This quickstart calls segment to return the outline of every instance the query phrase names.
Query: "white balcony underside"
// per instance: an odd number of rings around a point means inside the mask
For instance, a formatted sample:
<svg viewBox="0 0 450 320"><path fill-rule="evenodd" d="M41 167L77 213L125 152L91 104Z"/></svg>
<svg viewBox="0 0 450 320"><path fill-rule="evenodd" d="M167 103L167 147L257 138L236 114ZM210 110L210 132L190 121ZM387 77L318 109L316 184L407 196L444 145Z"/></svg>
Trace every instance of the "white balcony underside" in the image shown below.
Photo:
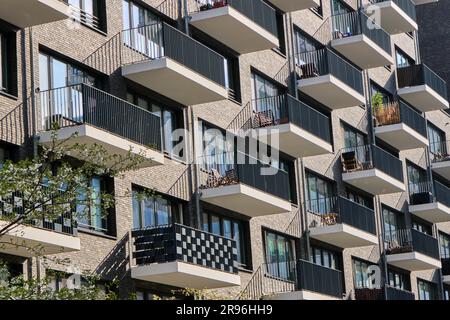
<svg viewBox="0 0 450 320"><path fill-rule="evenodd" d="M332 40L330 45L362 69L369 69L394 64L394 58L386 52L374 42L365 35L360 34L360 35L349 36L345 38Z"/></svg>
<svg viewBox="0 0 450 320"><path fill-rule="evenodd" d="M450 275L447 275L443 276L443 283L448 284L450 285Z"/></svg>
<svg viewBox="0 0 450 320"><path fill-rule="evenodd" d="M264 50L268 50L279 46L279 41L277 37L253 21L249 18L230 6L226 6L219 8L203 11L193 14L190 22L193 26L209 35L230 48L241 54L249 53Z"/></svg>
<svg viewBox="0 0 450 320"><path fill-rule="evenodd" d="M391 35L409 32L418 30L418 24L404 11L393 1L385 1L370 5L365 9L372 8L376 8L380 10L379 15L380 18L379 23L382 28ZM369 14L373 13L373 11L370 11Z"/></svg>
<svg viewBox="0 0 450 320"><path fill-rule="evenodd" d="M358 188L374 195L389 194L389 193L404 192L406 189L404 183L392 177L377 169L369 169L369 170L350 172L342 174L343 181L352 185Z"/></svg>
<svg viewBox="0 0 450 320"><path fill-rule="evenodd" d="M297 158L302 157L306 157L332 153L333 152L333 148L331 144L323 140L292 123L289 123L265 128L257 129L258 138L265 137L269 144L273 146L272 141L278 141L279 145L275 147L285 153Z"/></svg>
<svg viewBox="0 0 450 320"><path fill-rule="evenodd" d="M429 144L428 139L420 134L416 131L407 125L403 123L388 125L377 127L375 129L375 135L389 144L399 150L404 150L427 147Z"/></svg>
<svg viewBox="0 0 450 320"><path fill-rule="evenodd" d="M292 12L306 9L311 8L318 7L319 3L315 0L270 0L270 2L278 8L285 12Z"/></svg>
<svg viewBox="0 0 450 320"><path fill-rule="evenodd" d="M449 108L449 102L430 87L427 85L420 85L418 86L406 87L398 89L397 94L406 101L419 110L423 112L427 112L431 111L447 109Z"/></svg>
<svg viewBox="0 0 450 320"><path fill-rule="evenodd" d="M140 266L135 266L131 268L131 277L134 279L167 285L180 288L200 289L211 289L236 286L241 286L241 280L239 275L217 270L202 266L183 262L176 261L165 263L144 265Z"/></svg>
<svg viewBox="0 0 450 320"><path fill-rule="evenodd" d="M161 152L131 141L93 126L85 124L83 125L69 127L65 127L58 130L56 138L59 141L69 139L65 144L70 145L77 143L86 145L88 149L92 145L96 144L104 148L109 155L115 155L122 156L124 159L129 157L129 151L131 150L131 155L139 155L143 157L137 166L139 168L149 167L164 164L164 154ZM53 142L52 131L38 132L39 142L45 145L49 145ZM67 154L76 158L82 158L85 157L75 150L74 150ZM110 162L102 163L108 166L113 164L119 159L112 159Z"/></svg>
<svg viewBox="0 0 450 320"><path fill-rule="evenodd" d="M69 17L70 11L69 6L61 1L55 0L0 0L0 18L20 28L24 28L65 19Z"/></svg>
<svg viewBox="0 0 450 320"><path fill-rule="evenodd" d="M438 269L442 267L441 261L417 252L408 252L410 253L388 254L387 257L387 263L396 267L410 271L414 271L431 270Z"/></svg>
<svg viewBox="0 0 450 320"><path fill-rule="evenodd" d="M0 246L0 252L13 255L25 257L31 257L77 251L80 251L80 238L69 235L35 227L23 225L19 225L2 236ZM0 221L0 229L8 225L8 221Z"/></svg>
<svg viewBox="0 0 450 320"><path fill-rule="evenodd" d="M159 59L142 61L142 62L126 65L122 67L122 75L126 78L182 104L187 106L224 100L228 98L228 90L224 87L185 66L169 58L165 57Z"/></svg>
<svg viewBox="0 0 450 320"><path fill-rule="evenodd" d="M262 299L265 300L342 300L336 297L324 294L307 290L302 290L300 291L278 293L271 295L264 296Z"/></svg>
<svg viewBox="0 0 450 320"><path fill-rule="evenodd" d="M434 223L446 222L450 222L450 208L443 204L439 202L434 202L432 203L416 205L409 205L409 212L427 221Z"/></svg>
<svg viewBox="0 0 450 320"><path fill-rule="evenodd" d="M240 213L246 216L251 217L263 216L268 215L284 213L291 211L291 205L289 201L280 198L243 184L237 184L226 186L201 190L201 199L205 202L210 203L229 210Z"/></svg>
<svg viewBox="0 0 450 320"><path fill-rule="evenodd" d="M432 170L436 173L448 180L450 180L450 161L440 161L442 162L438 162L432 163Z"/></svg>
<svg viewBox="0 0 450 320"><path fill-rule="evenodd" d="M315 77L298 80L298 89L300 90L333 110L343 108L356 106L365 104L365 100L364 96L332 75L326 75Z"/></svg>
<svg viewBox="0 0 450 320"><path fill-rule="evenodd" d="M420 5L425 4L438 2L440 0L412 0L416 5Z"/></svg>
<svg viewBox="0 0 450 320"><path fill-rule="evenodd" d="M377 236L346 224L335 224L337 225L328 226L310 227L310 237L317 240L334 245L341 248L349 248L376 245L378 244L378 240Z"/></svg>

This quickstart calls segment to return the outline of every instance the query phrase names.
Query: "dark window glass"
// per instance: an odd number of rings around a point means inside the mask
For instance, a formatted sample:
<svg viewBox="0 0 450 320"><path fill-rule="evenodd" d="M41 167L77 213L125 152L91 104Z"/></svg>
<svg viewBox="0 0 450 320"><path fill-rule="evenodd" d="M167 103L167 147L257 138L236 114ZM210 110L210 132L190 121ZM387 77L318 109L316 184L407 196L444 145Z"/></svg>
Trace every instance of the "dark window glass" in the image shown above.
<svg viewBox="0 0 450 320"><path fill-rule="evenodd" d="M355 288L361 289L362 288L373 288L373 282L372 284L369 278L369 266L373 265L375 264L365 262L357 259L353 259L353 264L354 282Z"/></svg>
<svg viewBox="0 0 450 320"><path fill-rule="evenodd" d="M418 279L418 286L419 300L435 300L437 297L437 293L436 284L426 281Z"/></svg>
<svg viewBox="0 0 450 320"><path fill-rule="evenodd" d="M405 53L399 49L397 47L396 52L396 60L397 68L400 68L410 66L415 64L415 61L411 58Z"/></svg>
<svg viewBox="0 0 450 320"><path fill-rule="evenodd" d="M308 171L306 175L307 181L307 186L308 210L314 213L325 214L331 212L334 206L334 190L333 183L318 176Z"/></svg>
<svg viewBox="0 0 450 320"><path fill-rule="evenodd" d="M319 265L337 270L339 270L339 257L338 253L325 249L315 246L311 246L311 254L310 261L311 261L316 264Z"/></svg>
<svg viewBox="0 0 450 320"><path fill-rule="evenodd" d="M409 274L401 273L397 271L389 269L388 270L388 279L389 285L398 289L405 290L410 290L410 278Z"/></svg>
<svg viewBox="0 0 450 320"><path fill-rule="evenodd" d="M444 259L450 259L450 236L442 233L439 234L440 246L440 250L441 258Z"/></svg>
<svg viewBox="0 0 450 320"><path fill-rule="evenodd" d="M366 207L369 208L373 209L373 198L369 196L363 195L362 194L348 188L347 189L347 198L350 200Z"/></svg>
<svg viewBox="0 0 450 320"><path fill-rule="evenodd" d="M86 188L84 188L78 192L76 209L77 215L77 223L79 227L106 233L110 232L112 230L108 230L108 214L103 209L101 196L106 190L106 183L104 179L100 177L93 177L86 180Z"/></svg>
<svg viewBox="0 0 450 320"><path fill-rule="evenodd" d="M425 223L413 220L412 223L412 225L413 229L423 233L431 236L432 234L432 229L431 225L425 224Z"/></svg>
<svg viewBox="0 0 450 320"><path fill-rule="evenodd" d="M289 238L272 232L266 231L265 234L265 245L267 273L275 277L288 280L293 280L294 275L295 271L295 264L294 241Z"/></svg>
<svg viewBox="0 0 450 320"><path fill-rule="evenodd" d="M391 210L387 208L383 208L384 229L385 233L385 237L387 241L393 241L397 239L398 231L404 229L405 224L404 223L403 217L398 212Z"/></svg>
<svg viewBox="0 0 450 320"><path fill-rule="evenodd" d="M430 146L430 152L434 155L440 157L448 156L447 155L446 135L444 131L438 128L434 125L432 123L428 122L428 135Z"/></svg>
<svg viewBox="0 0 450 320"><path fill-rule="evenodd" d="M410 196L416 194L427 192L429 192L427 174L426 170L423 169L411 164L412 163L407 163L407 168L409 192Z"/></svg>

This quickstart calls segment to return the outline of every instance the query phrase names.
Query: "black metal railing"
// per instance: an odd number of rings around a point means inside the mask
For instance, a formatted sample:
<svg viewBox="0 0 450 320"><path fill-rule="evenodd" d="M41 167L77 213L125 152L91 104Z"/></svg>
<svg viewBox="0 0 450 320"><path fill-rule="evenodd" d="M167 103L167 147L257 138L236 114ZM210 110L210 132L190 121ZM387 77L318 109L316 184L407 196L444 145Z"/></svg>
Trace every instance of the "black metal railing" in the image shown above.
<svg viewBox="0 0 450 320"><path fill-rule="evenodd" d="M344 173L348 172L369 170L375 168L402 182L404 181L403 172L403 165L401 160L375 145L364 145L360 146L343 148L341 151L341 161Z"/></svg>
<svg viewBox="0 0 450 320"><path fill-rule="evenodd" d="M427 136L426 125L426 121L424 117L413 109L407 104L402 101L397 101L389 103L378 106L373 106L373 115L375 119L375 126L382 126L403 123L407 125L414 130L420 134L425 137Z"/></svg>
<svg viewBox="0 0 450 320"><path fill-rule="evenodd" d="M288 172L262 162L246 154L239 152L225 152L212 155L202 156L199 160L203 170L207 172L208 176L207 181L201 187L202 189L215 188L217 187L242 183L286 200L292 200L290 180Z"/></svg>
<svg viewBox="0 0 450 320"><path fill-rule="evenodd" d="M409 183L410 203L412 205L417 205L431 203L435 201L443 204L450 207L450 188L441 183L437 181L433 181L434 193L434 198L430 182L424 181L425 182L413 183Z"/></svg>
<svg viewBox="0 0 450 320"><path fill-rule="evenodd" d="M436 162L450 161L450 141L448 140L446 141L431 141L430 144L430 151L431 161L435 163Z"/></svg>
<svg viewBox="0 0 450 320"><path fill-rule="evenodd" d="M362 300L364 301L369 300L384 300L385 298L384 292L384 288L355 288L355 300Z"/></svg>
<svg viewBox="0 0 450 320"><path fill-rule="evenodd" d="M174 224L170 225L160 226L131 230L133 248L134 246L133 255L136 265L145 265L157 263L164 263L178 261L203 266L208 268L236 274L238 272L237 265L237 252L236 241L234 240L179 224ZM201 252L201 256L197 255Z"/></svg>
<svg viewBox="0 0 450 320"><path fill-rule="evenodd" d="M308 214L308 224L312 227L317 227L328 226L338 224L347 224L354 227L372 234L376 234L375 214L373 210L341 196L328 198L316 199L308 200L307 204Z"/></svg>
<svg viewBox="0 0 450 320"><path fill-rule="evenodd" d="M443 258L441 259L442 267L442 273L445 277L446 276L450 275L450 258Z"/></svg>
<svg viewBox="0 0 450 320"><path fill-rule="evenodd" d="M415 294L410 291L405 290L386 285L386 300L415 300Z"/></svg>
<svg viewBox="0 0 450 320"><path fill-rule="evenodd" d="M294 124L327 142L331 143L331 121L329 117L298 100L289 94L284 95L264 98L252 100L252 105L254 112L252 119L251 118L253 128L269 127L275 125L290 123Z"/></svg>
<svg viewBox="0 0 450 320"><path fill-rule="evenodd" d="M121 59L123 64L129 64L147 60L152 60L167 57L172 59L180 63L194 71L225 87L226 83L225 70L225 60L223 56L166 23L156 23L122 31L122 41L125 46L121 54Z"/></svg>
<svg viewBox="0 0 450 320"><path fill-rule="evenodd" d="M322 266L303 260L299 260L297 264L297 270L298 286L300 290L307 290L324 294L340 298L343 296L343 276L341 271Z"/></svg>
<svg viewBox="0 0 450 320"><path fill-rule="evenodd" d="M301 72L300 79L310 78L330 74L334 76L361 94L364 94L363 88L362 71L352 65L327 48L314 51L296 54L296 63Z"/></svg>
<svg viewBox="0 0 450 320"><path fill-rule="evenodd" d="M161 135L161 123L159 118L148 111L100 90L85 84L78 84L70 86L43 91L37 94L42 118L42 126L41 130L45 131L52 130L55 122L60 127L64 127L75 126L81 124L89 124L143 145L160 151L162 150Z"/></svg>
<svg viewBox="0 0 450 320"><path fill-rule="evenodd" d="M262 0L195 0L194 4L194 8L191 9L192 12L203 11L214 9L229 5L230 6L249 18L274 35L278 36L277 20L276 15L276 11Z"/></svg>
<svg viewBox="0 0 450 320"><path fill-rule="evenodd" d="M388 254L393 254L417 251L418 252L433 258L435 259L439 259L439 249L438 240L431 236L421 232L414 229L401 229L385 233L385 247Z"/></svg>
<svg viewBox="0 0 450 320"><path fill-rule="evenodd" d="M399 89L400 88L418 86L423 85L427 85L442 97L447 100L448 98L446 81L440 77L428 67L424 64L420 64L418 65L414 65L403 67L397 69L397 76Z"/></svg>
<svg viewBox="0 0 450 320"><path fill-rule="evenodd" d="M362 34L369 38L383 50L390 55L392 55L392 48L390 35L374 22L374 21L361 11L352 12L331 16L332 32L332 39L339 39Z"/></svg>
<svg viewBox="0 0 450 320"><path fill-rule="evenodd" d="M415 21L416 21L416 12L415 3L411 0L391 0L401 9L411 18ZM388 0L368 0L373 4L385 2ZM383 17L380 18L383 19Z"/></svg>
<svg viewBox="0 0 450 320"><path fill-rule="evenodd" d="M100 30L102 29L102 25L100 19L96 16L79 8L72 5L70 5L70 14L71 18L84 24L94 28Z"/></svg>

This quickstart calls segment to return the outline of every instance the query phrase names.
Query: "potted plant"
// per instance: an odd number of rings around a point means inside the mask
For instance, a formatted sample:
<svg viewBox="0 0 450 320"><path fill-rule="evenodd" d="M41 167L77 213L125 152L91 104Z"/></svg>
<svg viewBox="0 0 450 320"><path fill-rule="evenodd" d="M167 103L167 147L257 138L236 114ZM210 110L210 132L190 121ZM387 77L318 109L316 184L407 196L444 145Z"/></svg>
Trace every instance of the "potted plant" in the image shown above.
<svg viewBox="0 0 450 320"><path fill-rule="evenodd" d="M381 107L383 104L383 97L380 92L376 92L372 97L372 112L375 119L377 125L378 125L383 123L382 119L383 117L383 113Z"/></svg>

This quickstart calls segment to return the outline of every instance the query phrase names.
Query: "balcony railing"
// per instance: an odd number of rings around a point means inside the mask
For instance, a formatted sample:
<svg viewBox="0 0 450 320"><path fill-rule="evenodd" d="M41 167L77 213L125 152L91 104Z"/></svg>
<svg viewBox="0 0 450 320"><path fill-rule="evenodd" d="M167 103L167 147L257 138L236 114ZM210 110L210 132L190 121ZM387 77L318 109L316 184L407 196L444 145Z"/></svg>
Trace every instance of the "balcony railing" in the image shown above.
<svg viewBox="0 0 450 320"><path fill-rule="evenodd" d="M178 261L197 265L213 269L236 274L238 272L236 264L237 258L237 249L235 240L230 239L182 225L178 224L139 229L132 230L132 242L134 247L133 256L138 266L159 263L165 263ZM200 258L197 254L202 253Z"/></svg>
<svg viewBox="0 0 450 320"><path fill-rule="evenodd" d="M205 11L229 5L230 6L249 18L272 34L278 36L277 20L276 15L276 11L262 0L195 0L194 8L190 8L192 12Z"/></svg>
<svg viewBox="0 0 450 320"><path fill-rule="evenodd" d="M415 251L436 259L439 259L439 249L438 240L431 236L421 232L414 229L401 229L385 234L385 247L388 254L393 254L411 252Z"/></svg>
<svg viewBox="0 0 450 320"><path fill-rule="evenodd" d="M226 86L225 65L225 61L224 57L197 41L176 29L165 23L156 23L144 26L122 31L122 40L125 47L122 51L121 58L123 64L129 64L166 57L170 58L178 62L224 87Z"/></svg>
<svg viewBox="0 0 450 320"><path fill-rule="evenodd" d="M409 187L410 193L410 205L417 205L431 203L435 201L443 204L450 207L450 188L444 185L437 181L434 181L434 198L431 187L430 182L410 183Z"/></svg>
<svg viewBox="0 0 450 320"><path fill-rule="evenodd" d="M367 15L360 11L354 11L356 12L347 13L331 16L332 30L333 30L332 39L339 39L362 34L366 36L370 39L388 54L392 55L391 39L388 33L379 26L370 18Z"/></svg>
<svg viewBox="0 0 450 320"><path fill-rule="evenodd" d="M322 266L303 260L299 260L297 264L297 268L298 286L300 290L307 290L324 294L340 298L343 296L343 275L341 271Z"/></svg>
<svg viewBox="0 0 450 320"><path fill-rule="evenodd" d="M391 0L401 9L411 18L415 21L416 21L416 12L415 3L411 0ZM369 1L373 4L380 3L388 1L389 0L371 0ZM383 17L380 18L383 19Z"/></svg>
<svg viewBox="0 0 450 320"><path fill-rule="evenodd" d="M372 234L376 234L375 215L373 210L350 200L340 196L337 197L309 200L307 205L309 213L308 216L308 224L317 227L329 226L337 224L347 224L354 227Z"/></svg>
<svg viewBox="0 0 450 320"><path fill-rule="evenodd" d="M102 27L100 19L96 16L81 9L72 5L70 5L70 7L71 17L77 21L94 28L100 30L102 29Z"/></svg>
<svg viewBox="0 0 450 320"><path fill-rule="evenodd" d="M55 219L47 219L44 212L41 219L24 217L23 221L22 223L34 226L35 227L66 234L76 236L77 234L77 230L76 223L74 219L72 209L68 205L68 211L60 217ZM14 192L9 196L0 198L0 220L12 221L25 214L25 208L26 204L24 202L23 193L18 192Z"/></svg>
<svg viewBox="0 0 450 320"><path fill-rule="evenodd" d="M404 290L387 285L386 286L386 293L387 295L386 300L415 300L415 294L410 291Z"/></svg>
<svg viewBox="0 0 450 320"><path fill-rule="evenodd" d="M403 182L403 168L402 161L380 148L374 145L362 145L364 146L349 147L341 150L341 160L343 167L343 173L368 170L375 168L400 181Z"/></svg>
<svg viewBox="0 0 450 320"><path fill-rule="evenodd" d="M255 110L251 122L251 127L254 128L268 127L288 123L294 124L327 142L331 143L331 121L329 117L314 109L306 104L287 94L286 95L270 97L252 100L252 110Z"/></svg>
<svg viewBox="0 0 450 320"><path fill-rule="evenodd" d="M42 126L41 130L46 131L51 130L55 121L60 128L74 126L82 124L89 124L145 146L161 151L161 126L160 119L148 111L127 102L100 90L85 84L79 84L40 92L37 96L40 106L42 117Z"/></svg>
<svg viewBox="0 0 450 320"><path fill-rule="evenodd" d="M450 275L450 258L443 258L441 259L442 265L442 273L445 277L446 276Z"/></svg>
<svg viewBox="0 0 450 320"><path fill-rule="evenodd" d="M296 55L296 63L301 72L300 79L304 79L309 78L331 74L361 94L363 94L363 87L362 72L330 50L326 48L315 51L301 53Z"/></svg>
<svg viewBox="0 0 450 320"><path fill-rule="evenodd" d="M414 110L405 103L401 101L396 101L376 107L375 106L373 111L375 120L375 125L376 127L396 124L400 123L404 123L414 130L420 134L425 137L427 136L426 127L426 121L424 117L420 114Z"/></svg>
<svg viewBox="0 0 450 320"><path fill-rule="evenodd" d="M423 85L427 85L439 94L439 95L447 100L448 98L447 90L447 86L446 82L428 67L424 64L420 64L399 68L398 67L397 72L398 84L399 88L418 86Z"/></svg>
<svg viewBox="0 0 450 320"><path fill-rule="evenodd" d="M393 287L389 285L386 285L386 288L355 288L355 299L358 300L414 300L415 298L414 293L404 290ZM386 295L384 294L386 289Z"/></svg>
<svg viewBox="0 0 450 320"><path fill-rule="evenodd" d="M430 151L431 161L433 162L437 162L450 161L450 141L448 140L446 141L438 141L430 142Z"/></svg>
<svg viewBox="0 0 450 320"><path fill-rule="evenodd" d="M286 200L292 200L291 193L290 178L288 172L271 166L246 154L238 152L225 152L219 154L204 156L199 159L203 170L207 172L208 176L206 183L200 187L204 189L214 188L242 183Z"/></svg>

